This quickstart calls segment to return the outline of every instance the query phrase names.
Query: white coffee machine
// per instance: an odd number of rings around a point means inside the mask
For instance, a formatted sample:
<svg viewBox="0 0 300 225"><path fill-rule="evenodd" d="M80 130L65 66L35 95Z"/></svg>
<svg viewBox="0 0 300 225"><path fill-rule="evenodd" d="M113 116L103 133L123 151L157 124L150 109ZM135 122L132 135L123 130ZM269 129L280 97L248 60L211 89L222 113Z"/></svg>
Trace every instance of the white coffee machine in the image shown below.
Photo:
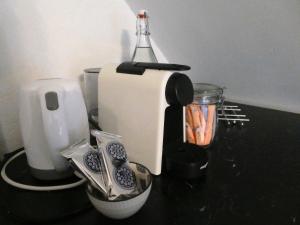
<svg viewBox="0 0 300 225"><path fill-rule="evenodd" d="M192 102L193 98L193 88L191 80L184 74L177 72L190 69L190 67L176 64L140 63L125 62L119 65L111 64L105 65L102 69L99 76L98 106L99 110L99 126L105 131L121 135L130 161L138 162L149 168L152 174L158 175L161 173L163 156L168 149L185 142L185 127L184 123L185 119L184 106Z"/></svg>

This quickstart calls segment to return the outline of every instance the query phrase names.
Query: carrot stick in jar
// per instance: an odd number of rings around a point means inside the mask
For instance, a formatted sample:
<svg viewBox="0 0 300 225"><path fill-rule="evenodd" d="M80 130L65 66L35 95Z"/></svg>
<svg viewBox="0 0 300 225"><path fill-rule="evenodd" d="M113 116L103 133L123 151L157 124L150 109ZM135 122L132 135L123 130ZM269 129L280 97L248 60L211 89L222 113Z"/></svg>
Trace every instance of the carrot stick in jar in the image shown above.
<svg viewBox="0 0 300 225"><path fill-rule="evenodd" d="M204 145L205 133L205 129L206 123L204 117L204 116L201 110L201 106L199 105L195 105L196 108L197 106L196 116L198 116L200 122L200 126L196 128L195 127L195 132L196 144L202 146L200 145Z"/></svg>
<svg viewBox="0 0 300 225"><path fill-rule="evenodd" d="M207 120L208 109L208 105L201 105L201 110L203 114L205 121Z"/></svg>
<svg viewBox="0 0 300 225"><path fill-rule="evenodd" d="M208 105L208 111L206 127L205 132L205 137L204 144L206 145L210 144L212 136L213 129L213 125L214 121L215 113L216 106L214 105Z"/></svg>
<svg viewBox="0 0 300 225"><path fill-rule="evenodd" d="M189 123L190 127L193 123L193 121L191 109L190 105L189 104L188 107L187 105L185 110L186 116L186 122Z"/></svg>
<svg viewBox="0 0 300 225"><path fill-rule="evenodd" d="M193 123L193 127L194 135L196 142L197 145L204 145L204 141L205 135L204 137L205 129L205 124L206 124L201 108L199 104L192 104L191 107L192 111Z"/></svg>
<svg viewBox="0 0 300 225"><path fill-rule="evenodd" d="M204 115L201 109L203 108L200 105L199 107L199 116L201 124L200 131L201 143L200 141L199 145L204 145L205 139L205 135L206 123Z"/></svg>
<svg viewBox="0 0 300 225"><path fill-rule="evenodd" d="M187 121L186 126L186 133L187 139L189 143L194 144L196 143L194 135L191 127Z"/></svg>
<svg viewBox="0 0 300 225"><path fill-rule="evenodd" d="M202 127L197 127L199 128L196 128L194 132L195 132L195 137L197 146L198 145L203 145L204 143L204 132L202 132Z"/></svg>
<svg viewBox="0 0 300 225"><path fill-rule="evenodd" d="M195 129L201 126L200 117L199 113L200 111L199 105L195 104L192 104L190 105L191 109L192 117L193 121L192 128Z"/></svg>
<svg viewBox="0 0 300 225"><path fill-rule="evenodd" d="M191 104L191 109L193 121L192 128L194 132L194 134L195 140L197 145L201 145L204 141L204 137L205 136L201 135L201 130L200 113L200 108L198 104Z"/></svg>
<svg viewBox="0 0 300 225"><path fill-rule="evenodd" d="M217 116L218 115L215 115L213 120L213 124L212 137L211 138L213 139L215 135L216 130Z"/></svg>

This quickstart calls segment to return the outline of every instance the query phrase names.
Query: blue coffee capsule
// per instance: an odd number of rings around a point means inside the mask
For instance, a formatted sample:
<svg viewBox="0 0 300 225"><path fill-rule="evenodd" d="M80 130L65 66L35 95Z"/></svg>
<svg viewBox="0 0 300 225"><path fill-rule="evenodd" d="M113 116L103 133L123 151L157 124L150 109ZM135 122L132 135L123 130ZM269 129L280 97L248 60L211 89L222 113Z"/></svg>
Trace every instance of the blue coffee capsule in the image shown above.
<svg viewBox="0 0 300 225"><path fill-rule="evenodd" d="M100 173L101 171L101 162L100 158L101 156L99 152L95 151L88 151L88 152L84 154L83 159L84 163L86 167L87 168L91 171L95 173Z"/></svg>
<svg viewBox="0 0 300 225"><path fill-rule="evenodd" d="M119 164L119 163L122 164L122 163L127 161L127 156L124 145L119 142L114 141L107 144L106 149L108 154L111 158L111 159Z"/></svg>
<svg viewBox="0 0 300 225"><path fill-rule="evenodd" d="M114 173L114 179L115 183L119 185L120 187L128 190L133 189L136 187L136 180L134 172L129 168L125 165L115 168Z"/></svg>

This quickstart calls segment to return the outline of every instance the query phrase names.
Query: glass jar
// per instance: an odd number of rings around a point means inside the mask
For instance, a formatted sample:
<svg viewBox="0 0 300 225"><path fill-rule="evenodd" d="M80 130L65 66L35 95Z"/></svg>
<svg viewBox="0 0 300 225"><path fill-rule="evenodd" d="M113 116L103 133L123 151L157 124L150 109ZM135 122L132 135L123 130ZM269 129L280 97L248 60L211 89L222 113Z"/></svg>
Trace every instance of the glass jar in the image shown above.
<svg viewBox="0 0 300 225"><path fill-rule="evenodd" d="M220 87L212 84L202 83L193 83L194 91L194 99L193 103L187 106L185 110L186 114L186 136L187 142L200 146L204 147L209 146L212 142L214 138L217 128L217 109L223 102L223 89Z"/></svg>

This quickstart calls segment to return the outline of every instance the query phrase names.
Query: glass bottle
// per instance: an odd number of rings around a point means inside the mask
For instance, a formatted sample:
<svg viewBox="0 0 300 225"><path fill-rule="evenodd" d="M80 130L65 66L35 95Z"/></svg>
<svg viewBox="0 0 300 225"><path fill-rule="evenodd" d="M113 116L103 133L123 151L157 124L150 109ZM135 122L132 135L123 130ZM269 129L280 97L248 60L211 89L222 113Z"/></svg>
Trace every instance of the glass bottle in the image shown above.
<svg viewBox="0 0 300 225"><path fill-rule="evenodd" d="M132 59L133 62L151 62L156 63L158 62L151 45L150 38L149 26L148 21L148 15L147 11L141 9L137 15L136 29L137 41L137 42L134 53Z"/></svg>

